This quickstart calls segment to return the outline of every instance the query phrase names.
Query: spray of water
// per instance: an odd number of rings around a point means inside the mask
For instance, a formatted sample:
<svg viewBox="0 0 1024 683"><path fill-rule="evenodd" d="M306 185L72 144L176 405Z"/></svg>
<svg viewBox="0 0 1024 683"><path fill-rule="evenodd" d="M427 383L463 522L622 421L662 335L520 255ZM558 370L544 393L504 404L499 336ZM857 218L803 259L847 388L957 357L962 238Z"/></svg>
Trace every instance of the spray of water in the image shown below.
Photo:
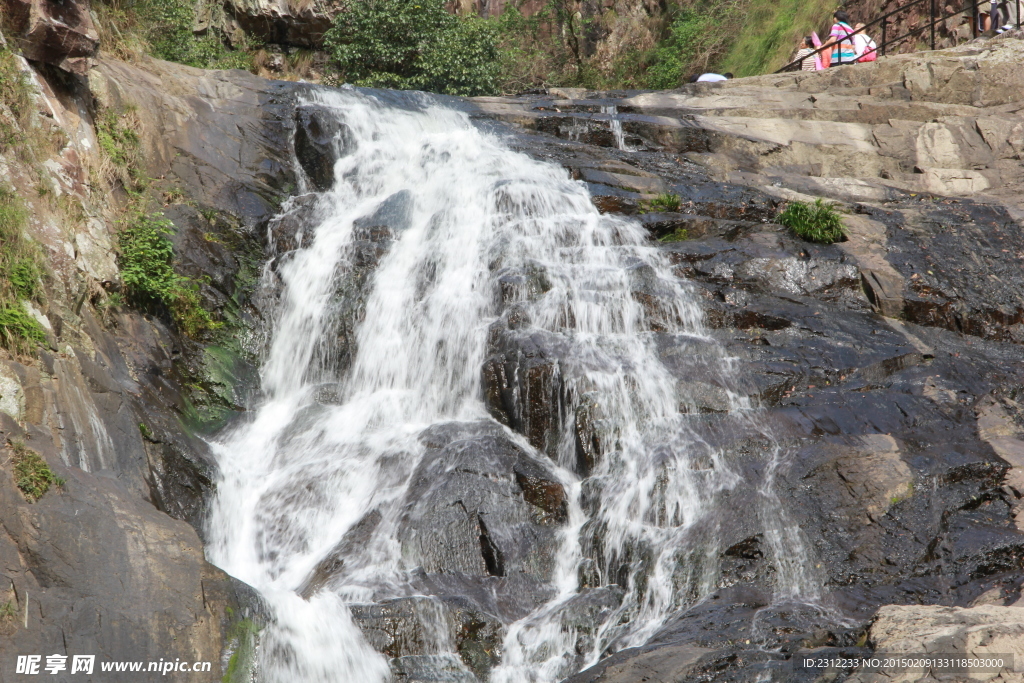
<svg viewBox="0 0 1024 683"><path fill-rule="evenodd" d="M552 682L598 660L602 653L643 643L676 611L713 591L718 574L714 510L719 496L742 481L732 464L693 427L695 403L659 357L658 338L697 345L728 388L733 365L706 334L697 300L635 222L597 213L584 187L559 168L510 151L499 140L474 128L465 115L421 100L413 106L395 107L354 91L323 91L312 100L346 125L346 150L335 166L335 188L315 197L317 221L306 228L302 246L271 263L264 282L278 294L270 318L261 396L250 418L214 443L223 474L209 519L210 560L260 590L276 618L263 634L262 673L267 682L383 681L389 677L388 662L365 642L346 605L405 594L418 557L400 542L401 507L413 473L425 452L418 435L439 422L489 420L479 385L489 326L514 306L533 327L561 338L565 351L558 364L564 400L561 438L548 454L569 495L568 516L550 580L554 597L506 630L502 664L490 673L495 683ZM386 229L387 243L364 287L365 316L344 333L347 355L339 352L339 301L364 256L354 247L367 229ZM787 595L807 592L796 538L786 521L773 512L763 519ZM582 585L622 585L621 602L595 629L583 634L569 615ZM372 510L374 523L364 543L345 549L343 577L323 590L308 590L311 576ZM579 415L585 415L596 453L591 471L580 472L576 444ZM541 274L545 288L499 288L510 273ZM729 410L743 420L754 414L742 393L727 391ZM442 639L429 647L450 666L454 647ZM778 508L767 481L761 487L764 510ZM418 619L432 620L429 599Z"/></svg>

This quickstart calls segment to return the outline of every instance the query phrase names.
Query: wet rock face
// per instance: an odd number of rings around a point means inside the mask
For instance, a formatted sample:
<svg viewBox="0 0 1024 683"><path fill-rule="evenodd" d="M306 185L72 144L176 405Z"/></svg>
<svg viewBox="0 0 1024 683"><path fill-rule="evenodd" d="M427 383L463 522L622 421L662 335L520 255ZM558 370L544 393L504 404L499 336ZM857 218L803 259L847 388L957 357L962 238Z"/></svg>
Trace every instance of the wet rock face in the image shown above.
<svg viewBox="0 0 1024 683"><path fill-rule="evenodd" d="M408 511L402 523L402 543L427 573L458 573L499 577L526 576L542 582L549 577L557 544L553 526L566 520L565 493L558 479L497 430L491 428L478 435L452 434L449 430L433 429L425 436L428 450L413 476L407 496Z"/></svg>
<svg viewBox="0 0 1024 683"><path fill-rule="evenodd" d="M258 606L254 592L205 562L200 540L192 528L165 515L110 476L96 476L78 468L58 465L51 460L51 467L66 481L59 491L49 492L34 504L26 501L11 483L6 471L0 490L0 509L4 510L0 547L5 585L0 595L16 609L16 617L0 621L0 670L5 680L13 680L17 654L35 653L96 654L97 661L179 659L210 661L219 672L221 654L239 620L253 617ZM3 437L19 437L5 425Z"/></svg>
<svg viewBox="0 0 1024 683"><path fill-rule="evenodd" d="M548 585L557 548L557 531L567 520L567 501L563 485L544 464L515 444L502 429L490 422L444 424L430 428L420 437L427 450L409 484L397 535L406 561L417 567L409 587L410 596L354 606L351 613L373 647L392 658L392 668L397 676L412 679L424 671L442 669L464 676L467 668L482 680L501 657L501 647L508 624L528 614L551 596ZM345 535L334 551L321 561L299 591L306 597L343 579L354 548L367 542L382 517L373 511ZM595 628L594 615L584 609L577 621ZM457 652L458 662L445 662L444 653Z"/></svg>
<svg viewBox="0 0 1024 683"><path fill-rule="evenodd" d="M16 40L26 59L43 62L83 76L88 68L88 59L96 54L99 46L99 38L91 18L88 0L4 0L4 8L12 29L10 38Z"/></svg>
<svg viewBox="0 0 1024 683"><path fill-rule="evenodd" d="M552 97L562 112L550 115L543 96L510 101L518 122L534 132L513 142L529 155L563 164L568 174L589 185L599 211L635 217L703 302L706 326L738 364L739 390L752 399L773 439L724 428L729 408L722 380L710 373L701 342L653 331L661 356L686 398L679 410L700 415L702 436L754 481L773 447L783 455L776 485L783 506L803 535L805 564L829 606L848 621L794 604L772 604L779 579L770 541L744 511L749 490L727 491L716 522L718 587L703 603L677 613L646 645L614 654L571 681L621 683L646 680L797 680L788 659L803 651L863 654L893 647L890 631L926 641L925 629L913 631L910 615L934 624L1001 637L1020 592L1024 555L1024 431L1019 396L1024 379L1020 333L1024 281L1020 279L1019 173L1000 161L1012 152L1012 125L993 135L996 117L979 127L952 120L932 126L923 112L963 98L942 66L928 82L917 64L894 60L873 70L837 69L820 79L773 77L672 95L656 94L617 99L624 129L644 115L649 127L631 153L614 150L595 137L602 123L589 108L607 95L579 93L574 102ZM602 416L582 397L569 395L559 375L568 353L510 308L492 329L483 374L484 400L492 415L553 458L551 444L570 423L576 434L576 473L585 477L602 458L592 424ZM795 238L773 220L786 201L822 196L841 202L849 239L826 247ZM692 127L708 132L706 147L681 155L653 134ZM906 72L912 92L874 103L876 78ZM980 201L970 196L979 186L950 181L952 168L983 170L992 193ZM972 105L981 109L997 100L993 84L1011 76L989 71ZM677 194L680 208L663 213L649 211L654 192ZM852 136L873 130L855 150L835 149L836 135ZM585 530L585 556L599 556L600 529ZM600 574L584 561L580 585L589 586ZM857 173L833 160L861 154ZM508 287L543 287L525 276ZM934 56L938 61L969 58L954 52ZM821 138L808 134L844 121ZM770 642L774 654L748 644ZM987 173L1001 168L998 183Z"/></svg>
<svg viewBox="0 0 1024 683"><path fill-rule="evenodd" d="M305 105L296 108L294 148L297 159L316 190L323 191L330 189L334 182L334 162L348 151L353 142L346 126L325 110L314 105Z"/></svg>
<svg viewBox="0 0 1024 683"><path fill-rule="evenodd" d="M22 443L36 452L65 483L30 505L16 487L9 467L0 465L1 572L10 589L0 593L0 606L10 601L21 613L17 622L0 618L0 679L13 678L18 653L95 653L100 660L207 660L219 678L231 651L239 651L241 634L251 641L252 627L239 621L263 617L254 592L205 563L200 537L207 501L219 473L206 441L199 437L245 409L255 368L242 343L260 313L251 300L267 221L295 185L289 146L296 86L278 86L237 72L213 74L153 60L140 67L101 59L88 73L89 91L63 89L69 83L47 68L38 72L42 96L75 149L59 158L64 171L54 181L67 205L88 207L89 228L74 235L74 241L47 242L48 218L43 210L32 236L47 245L55 272L42 313L48 335L37 359L0 360L0 462L9 462L9 443ZM224 322L223 334L196 340L179 335L161 310L147 314L107 304L119 285L113 251L117 227L97 217L123 215L115 200L83 189L87 167L100 162L89 115L96 110L132 108L153 185L169 190L159 210L176 226L172 236L177 268L197 281L204 306ZM71 31L76 3L42 3ZM65 69L80 44L70 35L60 45L70 51L58 65ZM21 190L18 163L6 158L14 185ZM69 251L82 259L61 262L60 254Z"/></svg>

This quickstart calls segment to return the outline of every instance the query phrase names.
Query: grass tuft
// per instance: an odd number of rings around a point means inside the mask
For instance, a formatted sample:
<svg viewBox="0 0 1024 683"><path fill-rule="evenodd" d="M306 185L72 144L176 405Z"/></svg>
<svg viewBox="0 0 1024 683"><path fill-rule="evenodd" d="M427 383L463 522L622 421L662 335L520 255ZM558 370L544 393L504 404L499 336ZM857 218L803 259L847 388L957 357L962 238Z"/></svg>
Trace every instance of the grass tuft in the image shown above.
<svg viewBox="0 0 1024 683"><path fill-rule="evenodd" d="M659 242L666 243L678 242L688 240L689 238L688 232L686 228L679 228L674 231L660 238L659 237Z"/></svg>
<svg viewBox="0 0 1024 683"><path fill-rule="evenodd" d="M42 301L44 272L42 256L37 246L25 238L24 233L28 220L28 213L20 197L11 190L0 186L0 345L16 352L28 352L36 345L44 343L46 339L45 333L39 322L27 312L23 301Z"/></svg>
<svg viewBox="0 0 1024 683"><path fill-rule="evenodd" d="M30 502L37 502L52 486L62 487L66 482L61 478L56 476L45 461L34 451L28 448L21 441L10 441L9 444L14 454L11 460L14 467L14 476L16 485Z"/></svg>
<svg viewBox="0 0 1024 683"><path fill-rule="evenodd" d="M17 58L10 50L0 47L0 152L5 152L9 149L21 147L25 142L25 131L28 126L32 110L31 86L28 75L21 69Z"/></svg>
<svg viewBox="0 0 1024 683"><path fill-rule="evenodd" d="M819 198L812 204L796 201L790 203L777 217L778 223L788 228L799 237L808 241L824 244L829 244L843 240L846 234L840 213L832 205Z"/></svg>
<svg viewBox="0 0 1024 683"><path fill-rule="evenodd" d="M654 198L645 202L643 207L646 212L676 212L679 210L681 203L680 197L675 194L661 194Z"/></svg>

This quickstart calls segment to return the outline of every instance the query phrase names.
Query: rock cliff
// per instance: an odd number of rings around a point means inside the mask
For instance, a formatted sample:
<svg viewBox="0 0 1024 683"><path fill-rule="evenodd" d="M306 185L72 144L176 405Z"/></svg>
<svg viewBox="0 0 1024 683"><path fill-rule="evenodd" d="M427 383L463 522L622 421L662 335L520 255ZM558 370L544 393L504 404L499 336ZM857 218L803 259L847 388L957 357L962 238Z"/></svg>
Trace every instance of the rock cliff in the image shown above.
<svg viewBox="0 0 1024 683"><path fill-rule="evenodd" d="M0 564L3 575L0 665L4 680L14 676L16 654L96 654L98 661L180 660L212 662L209 680L220 679L237 658L250 657L259 602L252 590L205 562L201 537L205 502L217 475L202 434L242 408L254 345L245 346L240 336L253 329L249 305L262 252L260 229L295 185L290 142L295 87L259 80L243 72L211 73L156 61L137 66L96 59L81 82L39 63L21 66L30 79L32 111L22 132L22 145L0 153L4 182L20 195L28 213L27 234L43 248L48 269L45 303L32 311L45 331L46 343L28 356L5 351L0 358L0 440L4 483L0 487ZM173 237L178 267L201 280L203 305L220 313L220 336L191 340L175 328L165 314L145 315L118 303L117 233L126 219L126 188L109 180L110 161L98 119L110 113L131 122L146 163L138 172L154 179L155 206L176 225ZM60 481L34 503L16 487L13 458L20 448L40 455ZM51 147L35 145L40 131L58 142ZM6 121L16 121L12 111L1 112Z"/></svg>
<svg viewBox="0 0 1024 683"><path fill-rule="evenodd" d="M766 540L746 511L751 491L735 489L718 525L720 581L709 598L675 615L645 646L616 652L570 681L796 680L789 660L799 652L858 654L932 642L936 629L983 634L1019 650L1017 606L1024 568L1024 410L1024 291L1022 62L1024 43L1012 36L935 53L900 56L819 73L769 76L665 92L598 93L566 90L516 98L444 99L528 154L558 164L589 188L600 210L635 216L701 296L713 335L738 359L745 387L785 455L778 477L778 496L803 533L808 565L822 594L820 611L770 601L776 582ZM245 411L254 392L263 310L257 276L269 256L295 248L303 222L301 197L290 214L273 221L283 201L309 181L324 187L332 178L330 130L296 99L311 86L262 80L241 72L209 72L148 60L132 65L100 57L85 70L65 63L71 53L22 65L33 81L33 123L59 143L28 162L10 147L0 154L0 169L29 208L28 235L46 251L47 304L32 309L47 338L36 354L0 356L0 431L4 447L0 499L0 607L0 669L7 680L18 654L96 654L108 660L190 659L214 662L210 680L238 671L261 608L251 590L205 562L202 549L204 506L218 472L203 437ZM443 599L461 658L477 676L486 677L507 624L545 596L554 526L564 523L564 492L512 442L483 430L454 449L440 432L411 500L423 512L408 520L432 558L417 589ZM201 282L201 298L223 327L197 339L186 337L161 310L144 313L110 301L120 288L116 243L127 193L110 175L99 121L109 112L129 123L139 138L151 195L172 223L177 266ZM521 320L493 332L482 376L488 410L543 455L558 430L576 430L578 474L585 475L601 452L586 409L569 418L559 410L558 349L540 336L510 333ZM708 373L699 345L661 335L658 348L693 402L680 408L705 416L705 437L754 474L765 446L761 437L715 429L727 403L721 379ZM363 605L353 613L372 645L394 657L418 657L414 599ZM839 201L849 233L847 241L824 247L798 240L773 221L784 202L819 197ZM11 460L17 447L36 451L63 482L32 503L16 486ZM581 633L621 595L615 586L589 586L579 600ZM523 539L494 535L475 506L505 501L497 520L521 525ZM639 273L632 296L653 306L661 295ZM453 501L468 489L475 519L454 519ZM972 653L992 652L965 635L942 645ZM363 251L368 273L379 245L369 225ZM328 584L331 563L318 567L305 591ZM456 456L475 465L445 469L434 464ZM505 566L521 568L530 581L508 581ZM672 195L672 212L651 202ZM357 292L350 317L359 320Z"/></svg>

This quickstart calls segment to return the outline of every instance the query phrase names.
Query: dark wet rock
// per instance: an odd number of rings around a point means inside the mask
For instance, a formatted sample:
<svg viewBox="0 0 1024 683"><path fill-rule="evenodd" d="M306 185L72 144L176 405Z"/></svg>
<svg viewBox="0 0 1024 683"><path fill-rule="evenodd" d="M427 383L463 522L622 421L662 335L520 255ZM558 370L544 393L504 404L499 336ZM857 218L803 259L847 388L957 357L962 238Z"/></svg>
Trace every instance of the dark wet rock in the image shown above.
<svg viewBox="0 0 1024 683"><path fill-rule="evenodd" d="M548 523L561 524L566 522L568 513L566 495L563 485L547 471L529 459L520 459L513 467L516 481L523 492L524 499L529 503L537 507L542 513L541 520Z"/></svg>
<svg viewBox="0 0 1024 683"><path fill-rule="evenodd" d="M333 577L341 572L344 567L346 557L368 542L382 519L381 514L376 510L372 510L348 530L342 538L324 558L320 560L309 575L295 591L307 600L317 592Z"/></svg>
<svg viewBox="0 0 1024 683"><path fill-rule="evenodd" d="M14 628L5 630L0 642L4 680L13 679L16 654L61 652L96 654L97 661L174 659L211 661L217 674L239 620L259 618L260 608L254 591L205 562L199 538L191 527L160 512L106 473L89 473L44 453L50 466L66 483L53 488L34 504L26 501L6 473L0 487L0 508L5 511L0 543L6 597L18 612ZM18 436L5 430L7 439Z"/></svg>
<svg viewBox="0 0 1024 683"><path fill-rule="evenodd" d="M314 229L324 218L324 210L321 197L311 193L292 198L281 213L271 219L267 224L265 247L267 255L272 257L281 256L301 247L307 246L312 239Z"/></svg>
<svg viewBox="0 0 1024 683"><path fill-rule="evenodd" d="M402 659L402 662L393 662L393 669L398 673L408 668L410 657L437 657L447 652L457 652L465 668L481 678L485 678L490 669L500 660L504 626L498 618L474 608L466 598L437 598L421 596L386 600L375 603L353 605L350 609L354 621L359 625L371 646L393 659ZM455 662L445 662L445 670L452 667Z"/></svg>
<svg viewBox="0 0 1024 683"><path fill-rule="evenodd" d="M392 673L395 680L404 683L474 683L476 679L471 672L466 669L463 663L449 653L444 655L411 655L391 660Z"/></svg>
<svg viewBox="0 0 1024 683"><path fill-rule="evenodd" d="M315 105L304 105L296 108L294 146L296 157L315 189L322 191L330 189L334 183L334 162L348 152L353 142L351 134L346 125L324 109Z"/></svg>
<svg viewBox="0 0 1024 683"><path fill-rule="evenodd" d="M365 317L366 300L375 271L395 240L408 225L409 198L405 192L399 192L386 200L372 215L357 221L353 227L353 239L346 245L343 258L335 274L335 289L329 305L327 317L330 332L323 337L326 341L315 350L314 366L321 376L326 369L339 379L343 377L356 353L356 329ZM303 223L304 231L316 228L317 223ZM310 212L299 208L301 219L310 218Z"/></svg>
<svg viewBox="0 0 1024 683"><path fill-rule="evenodd" d="M517 477L517 471L531 476L526 480L533 500L550 506L561 484L506 436L488 427L475 434L456 434L442 426L431 431L422 438L431 445L413 476L407 495L407 512L402 521L401 543L427 573L452 572L503 577L522 574L542 580L547 580L553 565L556 540L555 529L538 522L553 514L527 499Z"/></svg>
<svg viewBox="0 0 1024 683"><path fill-rule="evenodd" d="M93 57L99 48L99 37L92 22L88 0L5 0L6 25L5 30L9 27L8 38L13 39L26 59L46 63L79 75L84 75L88 68L88 58Z"/></svg>
<svg viewBox="0 0 1024 683"><path fill-rule="evenodd" d="M555 459L563 419L564 391L559 362L567 353L564 338L535 328L513 330L499 323L492 327L488 346L489 356L483 367L483 381L486 404L493 417L526 437L531 445Z"/></svg>

